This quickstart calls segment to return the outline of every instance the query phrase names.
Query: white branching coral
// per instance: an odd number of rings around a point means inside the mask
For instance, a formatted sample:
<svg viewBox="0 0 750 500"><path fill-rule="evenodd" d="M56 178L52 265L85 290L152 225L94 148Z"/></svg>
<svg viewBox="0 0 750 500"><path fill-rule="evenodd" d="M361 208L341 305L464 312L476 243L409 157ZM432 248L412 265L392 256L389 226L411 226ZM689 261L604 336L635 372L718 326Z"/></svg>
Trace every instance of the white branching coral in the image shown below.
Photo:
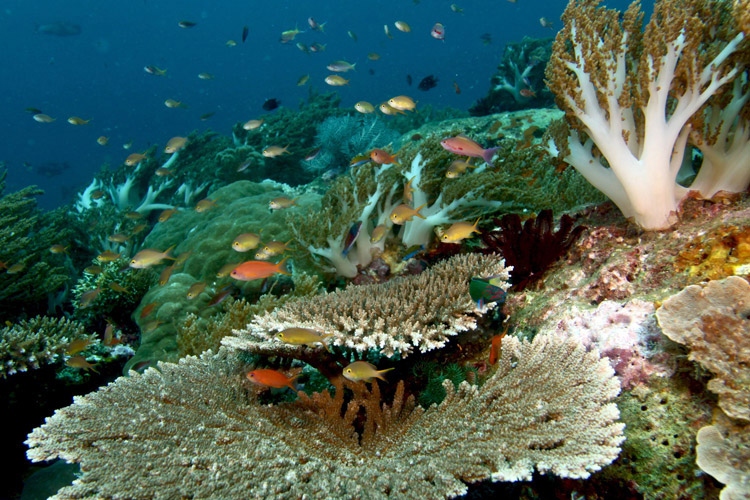
<svg viewBox="0 0 750 500"><path fill-rule="evenodd" d="M244 330L235 330L235 336L225 337L222 342L236 348L248 349L252 344L272 342L279 346L279 341L274 338L274 333L290 327L305 327L332 334L332 344L360 351L376 349L389 358L395 354L406 357L415 349L424 352L443 347L451 336L476 327L476 320L484 311L477 308L469 294L469 280L475 276L496 276L507 281L508 271L501 257L468 254L453 257L416 276L400 277L383 284L351 286L343 290L306 299L291 301L271 312L254 318Z"/></svg>
<svg viewBox="0 0 750 500"><path fill-rule="evenodd" d="M392 404L382 403L377 385L370 392L361 385L347 385L355 394L347 404L341 385L332 398L327 392L301 396L295 403L261 405L247 389L240 356L227 350L180 359L179 364L164 363L141 374L133 372L92 394L74 399L73 405L59 410L28 436L28 458L35 462L59 458L81 464L82 475L54 498L147 498L208 498L236 499L257 498L340 498L403 499L450 498L466 493L466 483L484 480L512 481L529 479L534 471L572 478L584 478L612 462L619 454L623 428L613 399L620 390L609 364L574 340L542 335L529 342L508 338L504 343L496 371L480 388L464 382L456 389L449 380L443 384L448 395L441 404L425 409L415 405L400 383ZM366 418L361 426L356 421L362 407Z"/></svg>
<svg viewBox="0 0 750 500"><path fill-rule="evenodd" d="M561 131L548 146L548 150L576 168L588 181L611 199L622 211L646 229L664 229L672 225L681 200L686 196L687 190L676 182L691 129L689 123L707 102L745 70L735 55L743 50L743 33L737 33L727 3L702 0L660 0L655 3L653 16L643 32L640 4L635 1L625 13L599 7L600 0L571 0L562 17L564 26L557 36L546 73L548 83L571 127L567 133ZM725 163L712 158L702 166L700 189L711 194L714 182L727 190L732 173L713 173ZM742 150L741 142L748 140L739 126L736 144L721 144L711 151L720 155ZM746 162L734 162L729 168L739 170L747 168ZM715 122L710 129L717 134L722 132ZM748 185L730 187L743 191ZM737 180L747 178L739 173Z"/></svg>

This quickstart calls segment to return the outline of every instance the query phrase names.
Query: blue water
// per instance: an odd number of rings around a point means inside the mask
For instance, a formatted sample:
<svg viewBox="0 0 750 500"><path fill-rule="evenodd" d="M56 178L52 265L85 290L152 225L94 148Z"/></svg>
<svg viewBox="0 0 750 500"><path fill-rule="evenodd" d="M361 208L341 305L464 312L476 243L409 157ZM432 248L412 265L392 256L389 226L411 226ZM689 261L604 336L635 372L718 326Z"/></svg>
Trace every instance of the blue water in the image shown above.
<svg viewBox="0 0 750 500"><path fill-rule="evenodd" d="M463 13L451 11L452 0L381 0L377 2L284 0L276 1L109 1L5 0L0 15L0 64L3 76L0 82L0 160L8 166L8 192L34 183L48 191L39 201L46 209L68 202L74 189L84 187L103 164L120 165L130 152L143 152L150 144L164 144L170 137L210 129L228 135L233 124L263 115L262 104L267 98L276 97L294 110L312 87L321 92L338 91L346 108L363 99L377 104L397 94L412 95L423 105L464 109L486 94L505 44L525 37L553 37L566 2L562 0L456 0ZM356 64L356 72L346 73L350 86L333 88L325 84L326 65L339 58ZM309 45L315 42L327 45L324 53L305 54L292 44L279 43L280 32L296 27L305 31L294 40ZM80 35L62 37L37 32L36 26L63 21L82 26ZM426 93L415 89L419 81L430 73L438 77L439 85ZM25 109L34 106L57 120L52 123L37 123ZM59 175L42 175L44 164L69 164ZM429 36L435 22L445 25L445 41ZM325 34L310 30L306 20L311 16L325 25ZM165 77L153 76L143 71L147 64L167 69ZM182 101L188 108L171 110L163 104L167 98ZM407 22L413 31L403 34L392 25L397 19ZM75 115L92 121L84 126L69 125L67 118ZM99 146L95 140L103 134L111 139L107 147ZM188 30L177 26L181 19L198 23ZM310 74L308 86L297 87L299 76ZM541 15L555 23L552 29L540 26ZM216 79L203 81L196 76L202 72L212 73ZM241 43L242 26L250 27L247 42ZM368 52L380 53L380 61L368 61ZM628 4L620 0L606 5L622 9ZM394 39L386 38L383 25L388 24ZM212 111L216 114L204 122L198 117ZM480 37L487 32L493 41L486 45ZM238 42L233 48L225 44L230 38ZM130 141L134 146L127 152L122 146ZM346 34L350 30L356 34L357 42ZM413 86L407 85L407 74L413 77ZM453 82L462 90L457 95Z"/></svg>

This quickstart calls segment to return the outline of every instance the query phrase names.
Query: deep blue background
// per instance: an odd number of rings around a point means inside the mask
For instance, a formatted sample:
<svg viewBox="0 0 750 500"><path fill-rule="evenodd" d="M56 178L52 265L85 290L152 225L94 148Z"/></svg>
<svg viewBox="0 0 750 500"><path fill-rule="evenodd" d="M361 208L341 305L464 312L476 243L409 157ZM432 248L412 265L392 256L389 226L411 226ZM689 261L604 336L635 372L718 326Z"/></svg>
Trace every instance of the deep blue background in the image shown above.
<svg viewBox="0 0 750 500"><path fill-rule="evenodd" d="M541 15L553 21L555 29L566 3L562 0L456 0L463 13L451 12L451 0L382 0L377 2L288 0L270 1L109 1L5 0L0 15L0 68L0 159L9 168L7 192L34 183L47 190L40 203L47 208L69 201L71 189L87 185L103 164L119 165L130 152L141 152L154 143L162 145L172 136L208 129L229 135L232 124L260 116L264 99L275 97L294 110L309 90L296 85L299 76L310 74L309 85L323 92L338 91L345 107L363 99L376 104L396 94L412 95L424 104L465 109L486 93L506 42L517 41L524 37L553 37L556 30L540 26ZM328 87L323 81L328 63L341 58L357 64L348 87ZM280 32L296 27L305 31L295 40L308 45L316 41L327 45L324 53L305 54L291 44L279 44ZM65 20L82 26L79 36L60 37L37 33L34 26ZM72 167L58 177L42 177L34 169L47 162L67 162ZM50 125L34 122L26 107L35 107L58 119ZM416 84L429 73L440 79L438 87L428 92L416 91ZM429 32L435 22L445 24L445 42L433 39ZM150 76L142 69L148 64L168 69L167 77ZM311 16L325 25L325 34L310 31L306 20ZM65 121L72 115L92 119L88 126L72 126ZM168 109L163 103L168 97L186 103L187 109ZM413 32L401 33L392 24L397 20L407 21ZM110 136L109 146L101 147L95 141L99 135ZM178 27L180 19L198 23L191 30ZM216 79L207 81L197 78L198 72L211 72ZM251 28L246 43L240 41L243 24ZM623 10L628 3L620 0L606 4ZM488 32L493 42L486 46L479 37ZM381 54L380 61L367 60L369 51ZM213 118L200 122L199 115L215 111ZM383 25L389 23L393 39L385 37ZM121 145L132 140L133 148L126 152ZM238 41L237 47L226 47L229 38ZM407 86L406 74L413 76L414 86ZM453 81L461 87L461 95L454 93ZM356 42L347 35L348 29L357 34Z"/></svg>

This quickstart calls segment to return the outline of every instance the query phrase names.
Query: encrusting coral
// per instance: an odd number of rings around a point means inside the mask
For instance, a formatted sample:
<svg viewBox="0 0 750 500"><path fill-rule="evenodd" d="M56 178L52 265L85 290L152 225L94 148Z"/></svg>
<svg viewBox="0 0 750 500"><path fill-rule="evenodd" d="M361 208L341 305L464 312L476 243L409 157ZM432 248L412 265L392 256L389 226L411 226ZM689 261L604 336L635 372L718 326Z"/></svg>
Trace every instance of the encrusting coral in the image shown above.
<svg viewBox="0 0 750 500"><path fill-rule="evenodd" d="M696 462L699 467L722 483L727 486L720 493L720 500L741 500L750 498L750 424L736 424L719 412L712 425L701 428L697 433Z"/></svg>
<svg viewBox="0 0 750 500"><path fill-rule="evenodd" d="M96 335L86 333L82 324L62 318L55 318L38 316L29 320L23 320L15 324L0 329L0 377L4 378L15 373L39 368L42 364L51 364L62 360L71 342L75 340L96 340Z"/></svg>
<svg viewBox="0 0 750 500"><path fill-rule="evenodd" d="M381 404L377 385L370 391L347 383L355 397L347 404L340 383L333 398L326 391L288 403L262 406L248 390L240 355L223 348L217 355L207 351L199 358L189 357L122 378L92 394L75 398L73 405L59 410L28 436L28 456L33 462L58 458L80 463L82 474L73 484L60 490L55 498L141 498L158 493L160 497L241 498L269 497L280 498L447 498L466 493L466 482L529 480L534 470L563 477L584 478L612 462L618 455L624 426L616 421L620 413L611 401L620 390L609 364L573 340L540 335L531 343L508 338L494 372L480 388L463 381L457 389L446 380L446 400L425 410L406 397L400 383L392 404Z"/></svg>
<svg viewBox="0 0 750 500"><path fill-rule="evenodd" d="M747 368L750 362L750 284L744 279L733 275L722 280L709 282L705 286L692 285L666 300L656 313L657 318L664 334L674 341L690 347L689 359L698 362L716 376L706 384L709 390L719 395L718 405L729 417L750 422L750 372Z"/></svg>
<svg viewBox="0 0 750 500"><path fill-rule="evenodd" d="M278 351L284 345L273 337L276 332L292 327L313 328L322 334L332 334L332 344L363 352L374 348L389 358L395 355L406 357L415 349L424 352L445 346L451 336L476 327L476 318L484 313L478 309L468 293L469 281L474 276L495 276L504 281L508 279L508 271L499 255L464 254L437 264L419 275L394 278L387 283L347 287L343 290L289 302L271 312L255 317L244 330L235 330L235 336L225 337L221 343L237 348L260 352L270 349Z"/></svg>

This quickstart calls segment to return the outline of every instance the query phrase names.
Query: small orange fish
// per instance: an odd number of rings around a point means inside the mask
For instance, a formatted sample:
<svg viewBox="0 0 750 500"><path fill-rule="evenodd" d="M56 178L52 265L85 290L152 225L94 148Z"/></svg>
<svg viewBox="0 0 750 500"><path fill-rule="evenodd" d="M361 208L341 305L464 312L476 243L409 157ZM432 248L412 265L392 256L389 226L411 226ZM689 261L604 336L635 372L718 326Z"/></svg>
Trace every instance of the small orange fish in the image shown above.
<svg viewBox="0 0 750 500"><path fill-rule="evenodd" d="M179 210L175 209L167 209L163 211L162 211L158 218L158 221L163 223L165 222L175 214Z"/></svg>
<svg viewBox="0 0 750 500"><path fill-rule="evenodd" d="M109 288L116 292L121 293L126 293L128 292L127 288L116 282L110 282L109 284Z"/></svg>
<svg viewBox="0 0 750 500"><path fill-rule="evenodd" d="M67 359L65 364L73 368L77 368L87 370L85 371L91 370L98 374L98 372L92 364L88 363L84 357L79 355L77 355Z"/></svg>
<svg viewBox="0 0 750 500"><path fill-rule="evenodd" d="M524 88L519 91L520 95L524 97L531 98L536 97L536 94L534 90L529 88Z"/></svg>
<svg viewBox="0 0 750 500"><path fill-rule="evenodd" d="M53 244L49 249L50 252L54 254L59 254L66 253L69 247L69 244L68 246L64 246L60 244Z"/></svg>
<svg viewBox="0 0 750 500"><path fill-rule="evenodd" d="M106 346L114 346L120 343L120 339L116 337L115 332L115 325L108 322L104 332L103 337L102 344Z"/></svg>
<svg viewBox="0 0 750 500"><path fill-rule="evenodd" d="M188 300L192 300L199 296L203 292L206 287L206 282L197 282L190 286L187 292L186 297Z"/></svg>
<svg viewBox="0 0 750 500"><path fill-rule="evenodd" d="M164 286L169 280L174 270L177 266L176 263L163 269L160 274L158 282L160 286Z"/></svg>
<svg viewBox="0 0 750 500"><path fill-rule="evenodd" d="M128 166L134 166L136 165L147 158L145 154L133 153L126 158L125 163Z"/></svg>
<svg viewBox="0 0 750 500"><path fill-rule="evenodd" d="M186 137L175 136L171 138L168 142L165 147L164 152L169 154L174 153L182 149L186 145L187 141Z"/></svg>
<svg viewBox="0 0 750 500"><path fill-rule="evenodd" d="M235 267L229 275L233 278L242 281L248 281L266 278L278 273L289 275L291 273L287 270L286 263L287 258L276 264L264 261L253 260L244 262Z"/></svg>
<svg viewBox="0 0 750 500"><path fill-rule="evenodd" d="M296 205L296 199L291 199L287 197L278 197L273 199L269 201L269 209L274 210L286 209Z"/></svg>
<svg viewBox="0 0 750 500"><path fill-rule="evenodd" d="M158 304L157 302L152 302L144 306L139 315L140 319L143 319L150 315Z"/></svg>
<svg viewBox="0 0 750 500"><path fill-rule="evenodd" d="M104 251L95 258L100 262L112 262L120 258L121 254L113 252L109 250Z"/></svg>
<svg viewBox="0 0 750 500"><path fill-rule="evenodd" d="M71 342L66 349L65 353L69 355L73 355L78 353L86 349L92 342L90 339L78 339Z"/></svg>
<svg viewBox="0 0 750 500"><path fill-rule="evenodd" d="M371 150L370 157L375 163L380 164L392 164L397 163L396 158L397 154L390 155L387 151L380 149L376 149Z"/></svg>
<svg viewBox="0 0 750 500"><path fill-rule="evenodd" d="M135 225L131 231L131 235L136 235L138 234L147 228L148 228L148 224L142 223L142 224Z"/></svg>
<svg viewBox="0 0 750 500"><path fill-rule="evenodd" d="M470 222L457 222L451 225L440 237L441 242L455 244L459 243L465 239L470 238L473 233L481 234L477 227L479 220L478 218L472 225Z"/></svg>
<svg viewBox="0 0 750 500"><path fill-rule="evenodd" d="M102 289L98 287L91 290L89 290L81 294L79 301L79 308L82 309L86 308L92 304L96 300Z"/></svg>
<svg viewBox="0 0 750 500"><path fill-rule="evenodd" d="M489 361L490 365L495 365L501 353L501 348L502 338L507 334L507 329L501 334L499 334L492 337L490 350Z"/></svg>
<svg viewBox="0 0 750 500"><path fill-rule="evenodd" d="M296 390L293 384L298 375L288 377L284 374L278 371L270 369L257 369L247 373L246 376L248 380L257 385L269 388L279 388L288 387L293 390Z"/></svg>
<svg viewBox="0 0 750 500"><path fill-rule="evenodd" d="M215 207L217 202L208 198L207 198L201 200L197 203L195 207L195 212L202 213Z"/></svg>

